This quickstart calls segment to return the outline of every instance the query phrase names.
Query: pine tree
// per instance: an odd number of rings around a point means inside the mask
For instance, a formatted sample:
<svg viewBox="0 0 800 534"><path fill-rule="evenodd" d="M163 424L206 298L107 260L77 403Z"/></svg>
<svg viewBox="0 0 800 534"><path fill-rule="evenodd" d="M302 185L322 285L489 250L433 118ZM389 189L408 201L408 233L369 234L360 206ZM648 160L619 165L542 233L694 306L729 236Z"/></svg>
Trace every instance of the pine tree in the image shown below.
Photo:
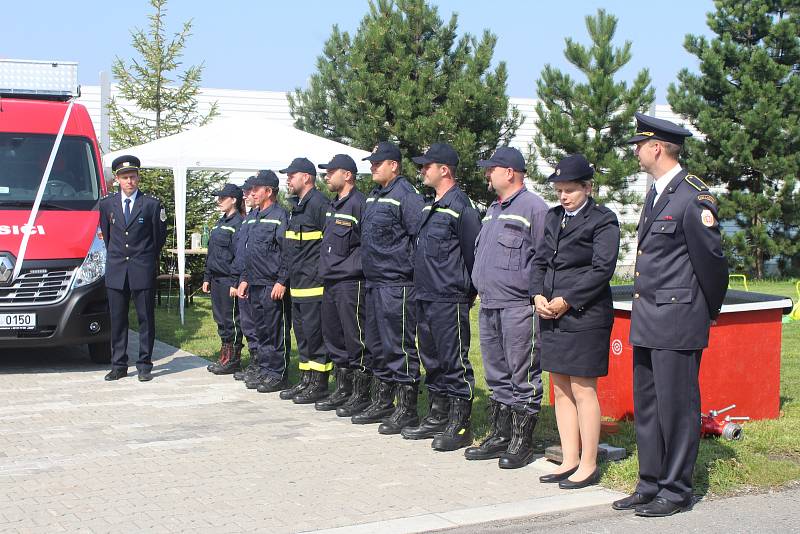
<svg viewBox="0 0 800 534"><path fill-rule="evenodd" d="M800 170L800 19L800 4L795 0L716 0L715 11L708 14L708 26L717 36L709 40L702 36L687 35L684 48L699 59L699 74L683 69L678 76L678 82L669 88L668 101L675 111L688 119L703 135L705 139L690 139L687 144L689 169L710 184L723 186L725 190L719 196L719 215L722 220L734 223L735 228L724 236L726 250L735 269L760 277L765 276L765 263L776 256L782 274L790 274L799 268L800 197L797 177Z"/></svg>
<svg viewBox="0 0 800 534"><path fill-rule="evenodd" d="M520 116L516 108L510 108L506 93L506 65L501 61L494 70L490 68L497 37L485 30L480 40L468 34L457 37L457 15L453 13L446 24L440 19L437 9L420 0L370 0L368 11L354 36L334 26L306 90L297 89L289 98L292 113L299 129L371 151L378 141L390 140L398 143L406 159L403 165L405 175L414 181L418 173L410 158L419 155L433 142L450 142L459 153L461 162L457 173L461 185L474 200L489 201L486 183L475 161L489 156L498 145L507 144L519 126Z"/></svg>
<svg viewBox="0 0 800 534"><path fill-rule="evenodd" d="M178 133L191 127L204 124L217 115L216 102L205 115L198 111L197 96L199 92L203 65L191 66L180 72L182 55L191 32L192 21L184 22L180 31L168 39L166 27L167 0L149 0L154 11L148 17L150 22L147 30L135 29L131 32L133 47L140 57L126 61L117 57L112 68L120 98L131 105L124 107L113 97L109 105L111 150L133 146ZM186 224L188 229L198 229L214 215L214 203L210 201L212 192L224 177L211 172L191 172L187 179ZM142 170L141 189L161 199L168 214L169 236L174 236L174 183L171 170Z"/></svg>
<svg viewBox="0 0 800 534"><path fill-rule="evenodd" d="M565 39L565 57L586 79L586 83L578 83L569 76L550 65L546 65L537 84L537 131L529 160L529 175L538 183L547 183L547 177L538 169L537 160L541 156L552 168L567 154L582 153L595 167L593 197L601 204L612 204L623 213L627 206L638 205L641 199L629 188L632 178L639 170L637 158L630 150L626 150L623 142L634 134L634 112L647 110L654 100L654 93L647 68L640 71L629 88L625 81L615 81L615 75L631 60L631 43L627 40L620 49L611 45L617 28L617 18L600 8L594 16L588 15L584 20L592 43L587 47L569 38ZM623 225L624 235L632 235L632 225ZM550 192L550 188L541 188L546 195Z"/></svg>

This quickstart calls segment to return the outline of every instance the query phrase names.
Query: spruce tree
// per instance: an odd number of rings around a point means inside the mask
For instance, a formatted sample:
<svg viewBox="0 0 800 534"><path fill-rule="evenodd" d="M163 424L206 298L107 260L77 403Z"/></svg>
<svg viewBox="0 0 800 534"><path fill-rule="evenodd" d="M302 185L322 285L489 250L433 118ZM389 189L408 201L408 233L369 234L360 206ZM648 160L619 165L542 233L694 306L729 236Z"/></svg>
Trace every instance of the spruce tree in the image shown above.
<svg viewBox="0 0 800 534"><path fill-rule="evenodd" d="M687 35L684 48L699 59L699 74L683 69L678 75L678 82L669 88L668 101L675 111L685 117L703 134L703 138L689 140L687 144L689 169L711 185L721 186L723 190L719 196L719 216L725 222L734 223L723 239L733 268L760 277L765 276L765 263L776 256L782 274L796 273L799 267L800 198L797 179L800 168L800 21L800 4L795 0L716 0L715 11L707 15L708 26L717 35L709 40L702 36Z"/></svg>
<svg viewBox="0 0 800 534"><path fill-rule="evenodd" d="M166 27L167 0L150 0L153 11L148 17L150 26L145 30L137 28L131 31L132 44L139 57L126 61L117 57L112 68L119 96L128 105L123 107L116 97L109 104L111 149L116 150L137 145L181 132L193 126L205 124L217 114L216 104L204 115L198 111L197 96L199 92L203 65L191 66L181 71L181 58L191 32L192 21L184 22L180 31L168 37ZM215 214L214 203L210 201L212 192L224 177L215 173L194 171L187 180L186 219L187 230L198 229ZM161 199L168 214L168 245L174 246L174 183L171 170L142 170L141 189Z"/></svg>
<svg viewBox="0 0 800 534"><path fill-rule="evenodd" d="M489 156L498 145L507 144L519 126L520 116L516 108L510 108L506 92L507 68L502 61L492 71L491 63L497 37L485 30L480 40L468 34L457 36L457 14L452 14L447 23L443 23L436 8L421 0L370 0L368 10L354 36L334 26L306 90L297 89L289 98L292 113L300 129L370 151L378 141L389 140L398 143L406 159L403 164L404 174L415 182L418 173L410 158L419 155L433 142L450 142L459 153L461 161L457 173L461 185L474 200L487 202L490 198L481 170L476 167L476 161Z"/></svg>
<svg viewBox="0 0 800 534"><path fill-rule="evenodd" d="M627 82L614 79L618 72L631 60L631 42L627 41L618 49L612 43L617 27L617 18L600 8L595 15L586 16L585 21L591 44L586 46L566 37L564 54L567 61L577 69L587 81L581 83L547 63L536 85L539 101L536 106L537 129L529 160L529 175L538 183L547 183L547 177L538 169L537 160L541 156L552 168L567 154L582 153L595 167L593 194L598 203L611 204L623 213L628 206L638 206L641 198L629 188L633 177L639 170L638 161L632 151L625 149L625 140L633 135L635 129L634 112L647 110L655 99L648 70L644 69L637 74L629 88ZM623 225L624 235L632 235L632 225ZM549 188L541 188L545 195L551 192Z"/></svg>

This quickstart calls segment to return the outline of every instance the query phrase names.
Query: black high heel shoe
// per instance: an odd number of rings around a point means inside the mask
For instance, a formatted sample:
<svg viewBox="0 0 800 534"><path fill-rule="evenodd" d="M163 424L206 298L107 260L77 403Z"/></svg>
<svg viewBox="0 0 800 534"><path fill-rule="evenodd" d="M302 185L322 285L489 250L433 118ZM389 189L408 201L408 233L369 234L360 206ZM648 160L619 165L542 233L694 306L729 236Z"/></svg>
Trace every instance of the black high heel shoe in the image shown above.
<svg viewBox="0 0 800 534"><path fill-rule="evenodd" d="M559 482L566 479L570 476L576 472L579 466L576 465L575 467L564 472L560 473L554 473L543 475L538 478L541 483L554 483Z"/></svg>
<svg viewBox="0 0 800 534"><path fill-rule="evenodd" d="M572 481L568 479L563 480L559 482L559 489L578 489L597 484L600 479L600 471L597 467L593 473L583 480L579 481Z"/></svg>

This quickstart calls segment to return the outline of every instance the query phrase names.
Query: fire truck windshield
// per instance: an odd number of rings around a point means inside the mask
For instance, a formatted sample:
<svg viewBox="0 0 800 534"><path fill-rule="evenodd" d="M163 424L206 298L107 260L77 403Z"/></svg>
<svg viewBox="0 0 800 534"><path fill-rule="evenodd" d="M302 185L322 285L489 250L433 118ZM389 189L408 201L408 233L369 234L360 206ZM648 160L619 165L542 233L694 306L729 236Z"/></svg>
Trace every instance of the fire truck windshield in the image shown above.
<svg viewBox="0 0 800 534"><path fill-rule="evenodd" d="M0 209L29 209L35 199L55 141L55 135L11 133L0 133ZM50 209L91 210L100 196L100 180L92 145L89 139L81 137L64 136L53 164L39 209L46 210Z"/></svg>

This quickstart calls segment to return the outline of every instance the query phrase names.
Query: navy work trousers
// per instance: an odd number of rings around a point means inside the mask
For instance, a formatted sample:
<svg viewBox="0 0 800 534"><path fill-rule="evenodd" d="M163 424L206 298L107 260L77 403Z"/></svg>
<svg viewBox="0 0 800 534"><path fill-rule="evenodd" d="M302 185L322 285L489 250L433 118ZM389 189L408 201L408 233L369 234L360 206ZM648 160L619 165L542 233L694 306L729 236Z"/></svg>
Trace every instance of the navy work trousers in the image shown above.
<svg viewBox="0 0 800 534"><path fill-rule="evenodd" d="M425 369L425 384L431 392L445 396L472 400L475 386L473 369L469 359L470 336L469 305L465 303L437 302L416 300L418 344L420 358Z"/></svg>
<svg viewBox="0 0 800 534"><path fill-rule="evenodd" d="M364 336L365 320L364 316L365 308L365 291L364 282L360 280L347 280L326 284L322 304L322 334L328 354L335 365L340 368L365 369L365 361L368 357Z"/></svg>
<svg viewBox="0 0 800 534"><path fill-rule="evenodd" d="M252 319L256 329L258 341L258 357L259 371L262 376L272 376L283 379L286 375L291 347L290 327L291 305L287 292L283 300L272 300L271 295L273 284L262 286L250 286L248 297L251 305Z"/></svg>
<svg viewBox="0 0 800 534"><path fill-rule="evenodd" d="M322 300L306 300L299 298L292 298L292 321L299 358L299 370L331 371L332 365L326 352L322 334Z"/></svg>
<svg viewBox="0 0 800 534"><path fill-rule="evenodd" d="M233 281L229 278L213 277L210 281L210 292L213 318L218 327L218 335L223 343L231 343L241 348L243 336L240 325L239 310L239 305L237 297L230 295L230 291Z"/></svg>
<svg viewBox="0 0 800 534"><path fill-rule="evenodd" d="M366 342L372 360L367 366L380 380L406 384L418 383L420 379L420 362L415 341L416 325L415 290L413 286L380 286L366 288Z"/></svg>

